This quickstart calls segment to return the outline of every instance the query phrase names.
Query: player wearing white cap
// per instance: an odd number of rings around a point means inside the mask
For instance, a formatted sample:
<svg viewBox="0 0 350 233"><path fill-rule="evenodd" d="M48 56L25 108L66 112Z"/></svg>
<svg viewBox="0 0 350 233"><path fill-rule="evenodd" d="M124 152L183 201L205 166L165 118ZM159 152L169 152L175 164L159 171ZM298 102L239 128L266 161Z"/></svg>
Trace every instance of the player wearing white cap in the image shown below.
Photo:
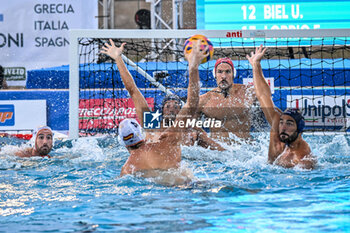
<svg viewBox="0 0 350 233"><path fill-rule="evenodd" d="M121 78L133 101L134 102L137 116L143 126L143 113L151 111L144 97L136 85L130 73L125 65L121 56L124 49L125 43L123 43L120 47L116 47L113 41L111 39L109 43L105 43L105 45L100 52L109 56L114 59L117 65ZM192 146L196 143L200 146L214 150L218 150L221 151L225 150L220 144L216 142L208 136L206 132L200 128L193 128L191 129L187 128L186 135L185 137L182 137L181 145ZM175 95L170 96L166 96L163 100L162 105L162 117L165 122L174 121L182 106L181 100ZM160 135L165 129L161 128L146 135L147 139L158 140ZM151 132L149 129L147 132Z"/></svg>
<svg viewBox="0 0 350 233"><path fill-rule="evenodd" d="M119 139L126 147L131 154L121 170L121 175L140 173L143 177L153 171L162 171L179 168L181 160L181 149L180 145L186 129L173 126L164 131L161 136L155 139L148 139L147 134L143 135L141 127L137 121L132 119L126 119L120 123L119 130ZM194 115L199 101L199 74L198 67L203 59L208 55L199 50L199 44L195 44L192 52L186 57L189 64L189 81L187 101L185 105L177 115L175 121L184 121ZM143 98L138 98L134 99L134 95L141 95L140 91L135 87L130 94L135 102L136 111L139 118L142 122L142 115L141 106L148 106L144 103L137 102L145 99ZM175 182L177 184L189 181L189 177L184 176ZM116 62L122 62L121 57L117 57ZM120 68L126 68L125 65Z"/></svg>
<svg viewBox="0 0 350 233"><path fill-rule="evenodd" d="M36 129L33 134L34 143L33 147L18 151L14 154L20 157L31 157L35 156L46 157L46 156L50 158L49 154L53 146L53 133L50 127L46 126L41 126Z"/></svg>

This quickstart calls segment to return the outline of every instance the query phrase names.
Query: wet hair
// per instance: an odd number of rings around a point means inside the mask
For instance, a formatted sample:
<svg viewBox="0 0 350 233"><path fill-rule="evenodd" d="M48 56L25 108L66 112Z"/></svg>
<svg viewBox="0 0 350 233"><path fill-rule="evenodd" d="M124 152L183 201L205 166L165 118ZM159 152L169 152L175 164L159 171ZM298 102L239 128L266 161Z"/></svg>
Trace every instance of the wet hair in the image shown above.
<svg viewBox="0 0 350 233"><path fill-rule="evenodd" d="M295 120L297 127L297 129L298 133L302 133L305 126L305 123L304 118L301 113L299 109L295 108L288 108L281 114L286 115L287 115L291 117Z"/></svg>
<svg viewBox="0 0 350 233"><path fill-rule="evenodd" d="M163 112L164 105L167 104L165 103L171 100L173 100L177 101L181 108L182 106L182 102L179 96L172 94L174 95L169 95L165 96L162 102L161 108Z"/></svg>

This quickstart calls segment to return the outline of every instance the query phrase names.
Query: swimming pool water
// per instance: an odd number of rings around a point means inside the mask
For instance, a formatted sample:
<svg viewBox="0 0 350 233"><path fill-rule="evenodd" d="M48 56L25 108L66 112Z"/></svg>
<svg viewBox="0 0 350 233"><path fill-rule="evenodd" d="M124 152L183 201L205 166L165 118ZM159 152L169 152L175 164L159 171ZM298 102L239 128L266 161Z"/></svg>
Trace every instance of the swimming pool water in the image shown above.
<svg viewBox="0 0 350 233"><path fill-rule="evenodd" d="M19 158L12 156L13 151L24 142L16 139L1 138L2 151L0 153L0 232L174 232L350 232L350 137L341 135L331 136L304 136L319 160L316 170L287 169L267 164L268 134L257 135L255 143L232 146L229 151L223 152L212 151L196 147L184 147L182 166L193 171L196 178L191 184L173 187L163 186L151 180L130 176L119 178L120 169L128 157L127 151L113 137L101 138L81 138L75 141L56 141L52 158Z"/></svg>

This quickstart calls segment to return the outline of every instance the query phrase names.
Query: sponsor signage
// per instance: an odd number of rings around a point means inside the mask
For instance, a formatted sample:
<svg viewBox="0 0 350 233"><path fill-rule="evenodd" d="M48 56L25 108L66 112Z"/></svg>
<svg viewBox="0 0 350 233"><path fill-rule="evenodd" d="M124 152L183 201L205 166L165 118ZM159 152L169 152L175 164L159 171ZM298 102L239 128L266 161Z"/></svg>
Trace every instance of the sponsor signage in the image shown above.
<svg viewBox="0 0 350 233"><path fill-rule="evenodd" d="M4 76L7 81L22 81L26 80L26 71L24 67L4 67Z"/></svg>
<svg viewBox="0 0 350 233"><path fill-rule="evenodd" d="M0 101L0 130L33 130L39 126L47 124L46 100L17 100L15 101Z"/></svg>
<svg viewBox="0 0 350 233"><path fill-rule="evenodd" d="M287 107L300 108L304 117L306 125L313 126L345 126L350 124L350 96L333 96L311 95L287 95Z"/></svg>
<svg viewBox="0 0 350 233"><path fill-rule="evenodd" d="M98 4L96 0L87 1L81 0L62 0L58 1L52 0L48 0L44 1L40 0L11 0L2 5L0 15L0 47L1 51L0 56L1 64L7 72L6 78L9 86L25 86L26 70L38 69L65 65L69 64L69 42L68 31L71 29L95 29L98 27L97 16Z"/></svg>
<svg viewBox="0 0 350 233"><path fill-rule="evenodd" d="M3 104L1 105L0 106L0 126L14 126L15 124L15 108L13 104Z"/></svg>
<svg viewBox="0 0 350 233"><path fill-rule="evenodd" d="M241 38L242 36L242 31L230 31L226 33L226 37L231 38Z"/></svg>
<svg viewBox="0 0 350 233"><path fill-rule="evenodd" d="M131 98L119 98L115 99L109 98L111 99L80 99L79 106L79 128L82 129L100 128L105 129L111 129L116 128L123 119L128 118L137 118L136 114L136 110L133 102ZM146 100L151 109L155 108L154 107L154 98L146 98Z"/></svg>

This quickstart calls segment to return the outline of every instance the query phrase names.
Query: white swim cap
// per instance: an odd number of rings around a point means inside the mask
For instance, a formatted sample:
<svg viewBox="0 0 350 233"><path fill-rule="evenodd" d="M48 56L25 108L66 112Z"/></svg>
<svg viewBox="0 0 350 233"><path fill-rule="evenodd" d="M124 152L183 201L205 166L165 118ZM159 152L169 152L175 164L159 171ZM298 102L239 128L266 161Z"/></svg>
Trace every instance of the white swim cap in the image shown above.
<svg viewBox="0 0 350 233"><path fill-rule="evenodd" d="M33 135L31 141L31 143L34 147L36 142L37 137L42 130L49 130L51 133L53 137L53 133L51 128L47 126L40 126L34 130Z"/></svg>
<svg viewBox="0 0 350 233"><path fill-rule="evenodd" d="M35 141L37 137L37 136L40 132L40 131L44 130L48 130L51 131L52 134L52 129L50 127L46 126L40 126L34 130L33 137Z"/></svg>
<svg viewBox="0 0 350 233"><path fill-rule="evenodd" d="M144 140L144 136L142 132L142 129L138 122L134 119L124 119L119 125L118 131L118 135L119 141L122 144L127 147L135 145L141 141Z"/></svg>

